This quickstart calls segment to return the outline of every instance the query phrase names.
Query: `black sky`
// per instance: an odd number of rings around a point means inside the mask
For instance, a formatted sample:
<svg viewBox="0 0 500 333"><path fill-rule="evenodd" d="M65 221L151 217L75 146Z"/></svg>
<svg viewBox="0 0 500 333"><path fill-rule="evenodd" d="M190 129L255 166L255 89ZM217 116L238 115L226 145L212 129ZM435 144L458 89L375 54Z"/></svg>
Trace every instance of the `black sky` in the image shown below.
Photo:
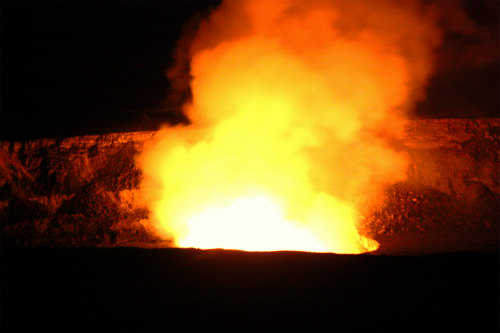
<svg viewBox="0 0 500 333"><path fill-rule="evenodd" d="M173 108L164 103L169 87L165 73L172 60L172 50L181 33L182 25L196 13L203 12L215 7L218 1L126 1L53 1L49 2L1 1L1 84L2 94L0 138L9 140L46 137L61 137L75 135L135 130L154 130L163 121L178 121ZM499 39L478 40L478 36L466 36L456 31L445 36L444 45L438 50L442 69L435 72L428 90L428 99L416 107L415 116L432 117L471 117L499 115L499 70L498 59L472 65L462 56L478 45L477 52L498 51ZM493 36L498 36L498 1L464 1L463 6L477 27Z"/></svg>

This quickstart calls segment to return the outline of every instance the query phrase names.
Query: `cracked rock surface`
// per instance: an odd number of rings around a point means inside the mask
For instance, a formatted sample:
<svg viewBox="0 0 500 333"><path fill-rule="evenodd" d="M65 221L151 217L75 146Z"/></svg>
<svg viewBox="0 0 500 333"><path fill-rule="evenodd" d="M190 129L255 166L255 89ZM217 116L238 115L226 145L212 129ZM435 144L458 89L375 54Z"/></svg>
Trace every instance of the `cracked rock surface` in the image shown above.
<svg viewBox="0 0 500 333"><path fill-rule="evenodd" d="M141 151L143 144L154 136L156 132L133 132L54 139L45 139L17 142L0 141L0 212L2 244L18 246L169 246L168 241L157 237L148 218L148 209L138 190L142 174L134 163L134 156ZM473 119L429 119L408 121L406 135L394 146L408 154L410 161L407 181L388 185L382 200L373 207L360 222L360 231L382 243L378 253L413 253L439 251L476 250L498 248L500 181L500 142L498 117Z"/></svg>

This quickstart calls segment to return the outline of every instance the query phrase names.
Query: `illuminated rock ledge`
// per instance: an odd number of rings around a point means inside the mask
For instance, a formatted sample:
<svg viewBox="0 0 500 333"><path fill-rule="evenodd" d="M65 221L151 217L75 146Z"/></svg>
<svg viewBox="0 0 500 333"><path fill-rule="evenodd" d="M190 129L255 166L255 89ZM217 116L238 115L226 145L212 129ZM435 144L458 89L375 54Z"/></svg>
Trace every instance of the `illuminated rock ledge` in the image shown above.
<svg viewBox="0 0 500 333"><path fill-rule="evenodd" d="M154 235L145 203L139 195L138 187L142 174L134 165L134 155L142 149L143 143L154 136L156 132L133 132L74 137L63 139L46 139L18 142L0 141L0 219L3 245L46 246L138 246L145 247L168 246L169 242ZM400 250L406 246L414 246L423 239L431 239L435 247L447 234L448 246L441 244L443 250L487 248L498 247L499 200L500 192L500 163L499 118L480 118L476 119L430 119L409 121L405 138L393 144L396 148L407 152L411 159L407 181L386 187L386 201L378 203L372 213L364 218L361 231L379 241L383 252L384 244L392 244Z"/></svg>

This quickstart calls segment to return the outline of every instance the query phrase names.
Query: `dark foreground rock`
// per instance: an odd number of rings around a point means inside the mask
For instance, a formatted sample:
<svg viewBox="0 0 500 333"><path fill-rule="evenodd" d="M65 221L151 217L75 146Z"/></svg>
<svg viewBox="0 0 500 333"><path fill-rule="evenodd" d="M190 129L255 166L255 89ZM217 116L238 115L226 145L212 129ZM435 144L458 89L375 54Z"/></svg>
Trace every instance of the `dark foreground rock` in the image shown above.
<svg viewBox="0 0 500 333"><path fill-rule="evenodd" d="M142 174L135 166L134 157L142 148L144 142L154 137L155 131L74 137L65 139L47 139L18 142L0 142L0 212L2 245L49 246L168 246L168 242L155 236L148 215L147 207L138 189ZM386 187L385 195L363 219L359 230L382 243L379 253L432 251L436 246L440 251L461 250L477 250L498 248L500 188L500 142L498 117L477 119L434 119L409 121L406 137L394 143L394 147L407 153L411 160L407 181Z"/></svg>
<svg viewBox="0 0 500 333"><path fill-rule="evenodd" d="M498 252L457 253L416 256L390 256L318 254L299 252L272 252L264 253L215 250L112 248L2 248L2 331L292 331L499 331Z"/></svg>

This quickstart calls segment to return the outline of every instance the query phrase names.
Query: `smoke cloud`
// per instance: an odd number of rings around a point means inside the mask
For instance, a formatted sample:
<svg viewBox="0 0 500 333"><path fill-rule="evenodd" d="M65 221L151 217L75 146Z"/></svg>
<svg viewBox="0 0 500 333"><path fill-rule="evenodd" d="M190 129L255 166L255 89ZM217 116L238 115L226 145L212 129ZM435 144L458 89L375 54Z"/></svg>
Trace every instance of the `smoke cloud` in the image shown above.
<svg viewBox="0 0 500 333"><path fill-rule="evenodd" d="M268 198L283 210L283 218L314 236L328 251L355 253L374 250L375 242L357 234L358 217L379 199L384 185L405 179L407 162L404 154L390 144L403 134L405 114L425 95L425 86L433 70L434 50L441 42L441 34L436 25L437 11L417 1L225 1L198 25L198 31L186 33L187 39L179 41L183 51L177 53L177 65L170 70L169 75L181 92L189 81L192 99L183 106L190 125L163 128L137 160L145 175L142 188L151 195L151 218L157 222L159 231L173 238L177 245L184 245L182 239L192 239L194 224L188 223L196 215L196 225L213 222L200 220L206 211L216 207L226 207L239 198L256 198L237 202L268 207L260 198ZM202 230L212 230L219 235L230 229L218 223ZM231 205L231 220L240 219ZM266 226L260 226L259 233L267 234ZM283 237L283 232L277 231L274 240ZM222 219L220 212L209 215ZM253 209L241 208L245 215Z"/></svg>

